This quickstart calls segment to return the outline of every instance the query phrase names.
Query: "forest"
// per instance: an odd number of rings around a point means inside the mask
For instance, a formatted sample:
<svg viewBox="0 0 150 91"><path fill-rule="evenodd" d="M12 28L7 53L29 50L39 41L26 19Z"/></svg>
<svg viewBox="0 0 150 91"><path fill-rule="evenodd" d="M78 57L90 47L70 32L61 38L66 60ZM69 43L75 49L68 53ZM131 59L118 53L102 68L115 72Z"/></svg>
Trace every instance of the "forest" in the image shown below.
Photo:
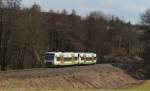
<svg viewBox="0 0 150 91"><path fill-rule="evenodd" d="M145 13L141 14L141 24L133 24L129 22L126 22L116 16L112 15L107 15L102 12L96 11L91 12L85 17L78 15L74 9L69 14L65 9L61 11L57 11L50 10L47 12L42 11L40 5L36 4L29 8L22 8L21 4L21 0L0 0L0 70L3 71L11 69L21 69L38 68L43 67L44 52L50 51L67 52L95 52L98 56L98 63L111 63L116 66L118 66L128 71L131 75L134 73L140 74L140 77L150 78L150 60L149 62L150 56L150 10L146 10Z"/></svg>

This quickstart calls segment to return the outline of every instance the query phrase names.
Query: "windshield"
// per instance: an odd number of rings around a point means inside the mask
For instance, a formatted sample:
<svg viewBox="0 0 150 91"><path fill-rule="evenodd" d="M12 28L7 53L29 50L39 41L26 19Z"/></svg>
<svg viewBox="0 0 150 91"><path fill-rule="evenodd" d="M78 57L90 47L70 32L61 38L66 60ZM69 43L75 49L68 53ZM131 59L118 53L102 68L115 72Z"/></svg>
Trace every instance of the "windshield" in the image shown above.
<svg viewBox="0 0 150 91"><path fill-rule="evenodd" d="M54 60L54 54L45 54L45 60Z"/></svg>

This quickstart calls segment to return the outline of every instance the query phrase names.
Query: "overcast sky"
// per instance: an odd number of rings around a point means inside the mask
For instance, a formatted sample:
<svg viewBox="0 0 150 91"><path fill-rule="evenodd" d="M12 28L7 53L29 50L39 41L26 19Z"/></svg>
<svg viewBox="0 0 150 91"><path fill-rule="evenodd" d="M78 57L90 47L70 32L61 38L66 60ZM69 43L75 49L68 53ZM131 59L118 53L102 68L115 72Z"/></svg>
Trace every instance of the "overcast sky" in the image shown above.
<svg viewBox="0 0 150 91"><path fill-rule="evenodd" d="M79 14L83 16L84 16L90 12L93 11L101 11L106 14L115 15L116 15L123 19L127 21L131 21L132 23L136 23L140 21L140 16L146 9L150 8L150 0L23 0L22 4L25 6L30 7L36 2L38 4L42 7L42 10L49 11L51 9L56 11L59 10L65 9L70 12L73 9L75 9L77 12Z"/></svg>

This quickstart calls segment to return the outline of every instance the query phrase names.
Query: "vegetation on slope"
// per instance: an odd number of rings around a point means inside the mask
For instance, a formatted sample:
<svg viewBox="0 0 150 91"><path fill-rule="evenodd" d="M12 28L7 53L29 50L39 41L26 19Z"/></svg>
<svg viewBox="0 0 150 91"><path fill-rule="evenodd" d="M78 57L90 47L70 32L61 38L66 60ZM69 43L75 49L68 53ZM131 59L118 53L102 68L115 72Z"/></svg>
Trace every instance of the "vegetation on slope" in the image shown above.
<svg viewBox="0 0 150 91"><path fill-rule="evenodd" d="M140 81L138 81L127 74L127 73L120 69L112 66L108 64L98 64L100 65L84 66L71 67L63 68L59 68L43 69L39 69L25 70L15 71L1 72L0 74L0 78L1 82L0 85L0 89L33 89L49 89L53 90L62 89L104 89L121 88L125 88L133 84L138 84L142 82Z"/></svg>

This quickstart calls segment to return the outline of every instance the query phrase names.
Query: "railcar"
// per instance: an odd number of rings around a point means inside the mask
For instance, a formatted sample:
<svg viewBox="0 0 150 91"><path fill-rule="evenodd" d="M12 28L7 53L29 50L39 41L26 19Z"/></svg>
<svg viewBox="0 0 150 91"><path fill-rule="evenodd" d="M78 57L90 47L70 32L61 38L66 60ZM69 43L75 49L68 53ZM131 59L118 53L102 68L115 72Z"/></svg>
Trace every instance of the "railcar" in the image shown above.
<svg viewBox="0 0 150 91"><path fill-rule="evenodd" d="M97 60L96 55L95 53L87 53L81 52L83 53L68 52L46 52L45 55L44 63L46 66L47 67L63 66L76 65L81 65L92 64L96 64Z"/></svg>

